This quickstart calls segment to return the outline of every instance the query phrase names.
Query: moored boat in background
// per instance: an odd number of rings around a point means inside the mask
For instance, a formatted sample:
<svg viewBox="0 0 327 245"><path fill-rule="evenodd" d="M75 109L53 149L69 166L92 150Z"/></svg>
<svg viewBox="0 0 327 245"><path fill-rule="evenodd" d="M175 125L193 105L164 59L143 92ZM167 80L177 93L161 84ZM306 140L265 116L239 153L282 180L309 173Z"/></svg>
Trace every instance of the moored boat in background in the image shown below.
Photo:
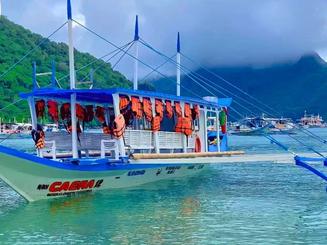
<svg viewBox="0 0 327 245"><path fill-rule="evenodd" d="M297 120L298 125L305 128L322 128L327 126L322 117L318 114L319 115L309 114L309 116L305 110L303 117Z"/></svg>

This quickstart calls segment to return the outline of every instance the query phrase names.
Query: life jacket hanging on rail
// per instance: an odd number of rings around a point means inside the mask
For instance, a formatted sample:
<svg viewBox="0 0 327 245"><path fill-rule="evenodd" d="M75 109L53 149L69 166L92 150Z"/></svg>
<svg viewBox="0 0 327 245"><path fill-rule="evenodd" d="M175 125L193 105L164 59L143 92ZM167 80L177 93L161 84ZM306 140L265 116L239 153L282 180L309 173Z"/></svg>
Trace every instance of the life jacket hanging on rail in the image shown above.
<svg viewBox="0 0 327 245"><path fill-rule="evenodd" d="M124 113L125 110L127 110L129 105L130 105L130 101L128 97L126 96L120 96L119 99L120 99L119 102L119 108L122 113Z"/></svg>
<svg viewBox="0 0 327 245"><path fill-rule="evenodd" d="M66 120L70 119L71 115L70 107L70 103L65 103L61 105L60 112L61 118L62 120Z"/></svg>
<svg viewBox="0 0 327 245"><path fill-rule="evenodd" d="M131 97L131 105L132 103L131 109L133 113L135 118L137 119L141 119L143 115L142 104L140 101L141 100L137 97L133 97L135 96Z"/></svg>
<svg viewBox="0 0 327 245"><path fill-rule="evenodd" d="M192 126L192 119L189 117L184 117L183 120L183 133L187 136L193 135L192 134L193 131Z"/></svg>
<svg viewBox="0 0 327 245"><path fill-rule="evenodd" d="M182 133L183 133L183 118L181 117L177 117L177 122L175 128L175 132Z"/></svg>
<svg viewBox="0 0 327 245"><path fill-rule="evenodd" d="M160 130L160 124L162 119L161 118L159 115L157 115L153 117L151 125L151 128L153 132L156 132Z"/></svg>
<svg viewBox="0 0 327 245"><path fill-rule="evenodd" d="M118 98L120 98L119 104L120 112L124 117L126 126L127 125L129 125L133 116L133 112L131 110L131 104L128 96L122 95Z"/></svg>
<svg viewBox="0 0 327 245"><path fill-rule="evenodd" d="M85 108L85 115L84 122L91 122L94 118L94 116L93 105L86 105Z"/></svg>
<svg viewBox="0 0 327 245"><path fill-rule="evenodd" d="M171 102L172 101L167 100L165 101L166 107L166 115L170 120L173 116L173 112L174 114L173 109Z"/></svg>
<svg viewBox="0 0 327 245"><path fill-rule="evenodd" d="M200 115L199 105L193 105L192 114L192 119L194 120L199 119Z"/></svg>
<svg viewBox="0 0 327 245"><path fill-rule="evenodd" d="M152 114L152 104L149 98L143 98L143 108L146 120L149 122L153 121L152 120L153 115Z"/></svg>
<svg viewBox="0 0 327 245"><path fill-rule="evenodd" d="M155 99L155 111L157 116L159 116L161 122L163 119L163 111L164 113L163 102L159 99Z"/></svg>
<svg viewBox="0 0 327 245"><path fill-rule="evenodd" d="M178 117L182 117L182 112L181 107L179 102L176 102L174 103L175 107L175 112L177 116Z"/></svg>
<svg viewBox="0 0 327 245"><path fill-rule="evenodd" d="M95 112L95 116L100 123L105 123L105 109L103 107L99 106L97 106Z"/></svg>
<svg viewBox="0 0 327 245"><path fill-rule="evenodd" d="M51 118L54 122L58 122L59 121L58 104L56 101L51 101L50 99L47 103L48 113Z"/></svg>
<svg viewBox="0 0 327 245"><path fill-rule="evenodd" d="M32 135L32 137L35 143L35 148L37 149L41 149L45 147L45 134L43 130L41 125L37 125L37 129L33 129L31 133Z"/></svg>
<svg viewBox="0 0 327 245"><path fill-rule="evenodd" d="M186 103L184 105L184 116L188 118L191 118L192 116L192 112L190 106L190 104Z"/></svg>
<svg viewBox="0 0 327 245"><path fill-rule="evenodd" d="M43 100L39 100L37 101L36 102L35 107L37 118L41 118L41 117L43 118L44 117L45 107L45 101Z"/></svg>
<svg viewBox="0 0 327 245"><path fill-rule="evenodd" d="M79 104L76 104L76 117L79 119L77 120L84 121L86 112L84 108Z"/></svg>
<svg viewBox="0 0 327 245"><path fill-rule="evenodd" d="M179 117L178 116L177 121L175 128L175 132L182 133L183 133L187 136L193 135L192 134L193 131L192 126L192 119L187 117Z"/></svg>

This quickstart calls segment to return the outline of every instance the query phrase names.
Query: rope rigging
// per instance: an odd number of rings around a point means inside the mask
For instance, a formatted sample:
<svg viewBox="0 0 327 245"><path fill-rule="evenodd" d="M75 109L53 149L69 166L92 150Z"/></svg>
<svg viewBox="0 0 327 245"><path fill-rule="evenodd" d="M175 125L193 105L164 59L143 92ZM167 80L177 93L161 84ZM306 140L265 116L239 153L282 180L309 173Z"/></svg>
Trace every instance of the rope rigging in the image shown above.
<svg viewBox="0 0 327 245"><path fill-rule="evenodd" d="M121 52L121 50L125 48L133 42L133 41L130 42L120 47L115 49L115 50L109 52L99 58L99 59L103 59L113 54L118 51ZM78 72L88 67L97 62L98 62L98 59L94 59L94 60L76 70L76 72ZM68 74L61 77L57 80L59 82L63 80L64 79L69 77L69 74ZM108 62L112 57L110 57L104 62ZM86 77L83 78L86 79Z"/></svg>
<svg viewBox="0 0 327 245"><path fill-rule="evenodd" d="M31 49L16 62L12 65L5 71L0 75L0 79L6 75L11 71L18 65L23 61L34 51L38 48L44 43L61 29L67 24L67 21L60 26L53 32L48 36L47 37L42 39L43 40L36 45L36 46Z"/></svg>
<svg viewBox="0 0 327 245"><path fill-rule="evenodd" d="M221 94L226 97L232 96L238 98L244 102L255 106L256 105L252 104L246 100L236 95L235 95L230 91L218 85L212 81L208 79L203 77L203 79L199 78L199 75L192 71L184 65L180 64L181 69L185 74L188 77L194 82L203 88L203 86L199 83L202 82L205 84L207 83L203 80L207 80L211 84L211 88L215 90L217 94ZM166 56L166 55L159 51L155 49L150 45L147 43L142 39L140 39L142 44L166 59L171 63L177 65L176 61ZM243 105L234 99L234 103L252 115L254 115L253 112ZM214 87L217 87L222 90L229 94L226 94L220 91L216 88Z"/></svg>
<svg viewBox="0 0 327 245"><path fill-rule="evenodd" d="M217 87L215 83L212 81L204 77L193 72L184 66L180 65L183 71L188 70L188 73L186 73L186 76L203 88L203 85L200 83L201 82L207 85L212 85ZM202 68L209 72L213 74L220 79L227 83L241 92L267 108L275 112L275 110L265 104L236 86L225 79L203 67ZM161 56L166 58L172 62L172 63L177 64L176 62L165 55L159 51L155 49L150 45L146 43L143 39L140 39L142 44ZM323 155L312 147L309 146L303 142L296 138L288 134L288 136L297 142L304 146L311 151L319 155L320 156L324 157ZM326 143L326 141L320 137L307 130L302 130L304 133L324 143ZM252 106L253 106L269 115L271 114L266 111L266 110L259 107L252 103L245 100L246 102ZM274 143L278 142L277 146L282 146L282 144L275 139L274 139L270 136L272 138L267 138L274 142ZM248 111L249 111L249 109L242 105L240 106ZM222 89L225 91L232 94L229 90L225 89ZM212 88L217 92L219 92L216 88L210 87ZM212 94L212 92L210 92L205 87L205 90ZM200 80L200 82L196 81L196 79ZM287 149L283 147L281 147L285 150ZM219 93L223 94L221 91ZM238 102L236 104L240 105ZM221 88L219 85L218 88L220 87L221 90ZM309 134L307 133L310 132Z"/></svg>
<svg viewBox="0 0 327 245"><path fill-rule="evenodd" d="M249 98L248 100L237 94L235 94L228 89L218 84L204 76L193 71L184 65L180 65L180 69L195 83L211 95L215 97L217 93L229 97L230 95L245 103L243 104L235 100L234 101L238 106L251 114L254 112L247 107L250 106L269 115L273 113L274 114L280 115L280 113L232 83L215 73L211 71L197 62L182 53L181 52L182 57L202 68L202 69L230 86ZM107 63L112 59L122 52L122 54L111 68L115 68L126 55L138 61L152 71L143 78L143 80L149 77L154 72L155 72L173 82L176 82L158 70L169 62L177 65L176 61L172 59L176 56L174 55L169 57L154 48L142 39L139 39L139 42L165 59L163 63L156 67L153 67L128 52L134 44L134 40L120 47L115 44L84 25L73 19L74 23L116 48L116 49L99 58L102 59L109 56L111 56L104 62ZM66 22L60 26L46 38L44 39L29 51L15 63L4 72L0 76L1 79L18 65L37 48L38 48L68 23ZM308 130L297 127L297 128L307 135L327 145L327 141L321 137ZM305 143L288 133L288 136L311 151L323 157L324 155ZM268 139L281 147L285 150L289 151L289 149L281 144L278 140L269 135L263 135ZM99 60L95 60L78 69L76 72L80 71L96 63ZM181 87L195 96L201 98L198 94L195 93L185 86L181 85ZM1 111L21 101L20 99L0 109ZM60 86L60 81L68 77L68 75L66 75L56 80ZM240 116L243 116L240 112L233 108L230 109ZM102 64L94 69L97 70L104 64ZM257 102L255 103L251 102L251 100ZM296 153L292 152L290 153L294 154ZM86 75L83 80L84 82Z"/></svg>

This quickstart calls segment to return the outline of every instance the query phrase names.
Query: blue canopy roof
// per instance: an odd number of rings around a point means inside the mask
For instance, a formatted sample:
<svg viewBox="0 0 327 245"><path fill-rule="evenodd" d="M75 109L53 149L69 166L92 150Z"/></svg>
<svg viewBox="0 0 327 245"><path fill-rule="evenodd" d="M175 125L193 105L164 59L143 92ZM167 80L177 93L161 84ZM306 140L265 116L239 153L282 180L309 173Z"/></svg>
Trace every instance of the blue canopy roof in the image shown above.
<svg viewBox="0 0 327 245"><path fill-rule="evenodd" d="M156 98L165 100L180 101L202 105L208 106L221 107L229 107L232 101L232 98L218 98L218 104L204 100L204 99L180 96L155 92L152 91L134 90L122 88L112 88L110 89L77 89L73 90L67 89L37 89L29 93L21 93L19 97L26 99L31 96L36 97L69 100L71 94L76 93L77 101L81 101L97 103L106 103L111 104L113 101L112 95L115 94L125 95L140 96L145 97Z"/></svg>

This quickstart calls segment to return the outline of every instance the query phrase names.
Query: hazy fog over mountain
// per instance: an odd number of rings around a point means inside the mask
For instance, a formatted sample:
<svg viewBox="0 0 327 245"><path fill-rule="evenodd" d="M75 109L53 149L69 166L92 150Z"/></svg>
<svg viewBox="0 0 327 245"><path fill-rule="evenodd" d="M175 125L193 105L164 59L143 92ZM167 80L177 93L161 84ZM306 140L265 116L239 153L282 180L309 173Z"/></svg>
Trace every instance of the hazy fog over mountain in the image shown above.
<svg viewBox="0 0 327 245"><path fill-rule="evenodd" d="M140 19L140 33L142 38L169 55L174 54L177 30L181 32L182 44L182 51L207 66L226 66L245 65L264 66L286 60L297 60L301 55L315 51L324 56L327 45L327 4L325 0L315 0L311 1L301 0L253 0L249 1L237 0L182 0L178 1L174 0L153 1L149 0L126 0L122 1L104 0L72 0L74 18L117 44L122 44L132 41L135 15L138 14ZM2 0L3 14L12 20L36 32L46 36L66 20L66 0L31 0L27 1L13 0ZM75 42L78 49L89 52L98 56L113 49L106 44L96 39L85 31L79 28L75 28ZM155 64L163 61L144 49L141 49L141 57L149 63ZM131 62L127 60L117 68L130 77L133 68ZM62 31L54 37L55 40L66 41L66 32ZM167 66L164 70L169 73L174 72L174 67ZM147 70L141 66L144 75Z"/></svg>

